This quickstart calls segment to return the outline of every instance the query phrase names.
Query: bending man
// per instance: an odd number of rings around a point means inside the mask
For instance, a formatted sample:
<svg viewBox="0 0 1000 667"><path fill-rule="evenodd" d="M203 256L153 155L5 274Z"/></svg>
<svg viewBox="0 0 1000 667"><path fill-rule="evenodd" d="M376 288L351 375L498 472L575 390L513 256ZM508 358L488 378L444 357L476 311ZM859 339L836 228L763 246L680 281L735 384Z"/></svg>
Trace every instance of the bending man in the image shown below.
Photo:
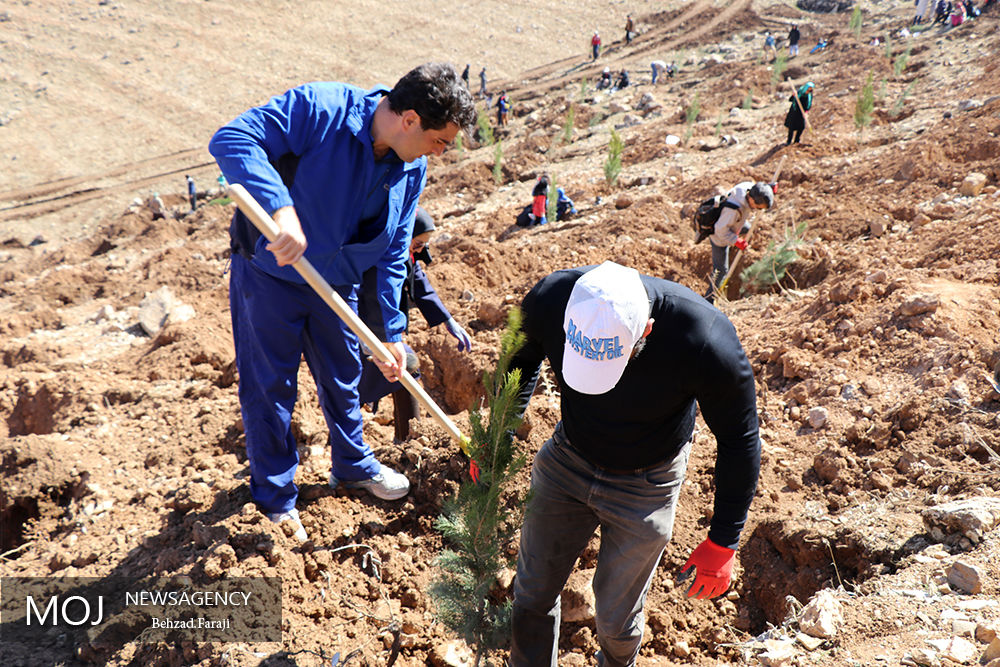
<svg viewBox="0 0 1000 667"><path fill-rule="evenodd" d="M524 343L511 364L522 371L521 404L525 407L533 391L542 359L548 359L561 391L561 420L534 460L531 478L531 495L522 530L514 596L511 667L557 666L561 590L596 528L601 528L601 543L593 586L596 599L596 628L600 651L597 665L634 666L643 636L643 604L662 552L671 537L677 501L686 470L698 405L717 442L714 512L707 538L694 551L683 569L696 568L697 575L688 594L706 599L727 591L739 539L758 480L760 453L753 373L735 331L725 316L685 287L607 261L599 266L558 271L542 279L522 301Z"/></svg>

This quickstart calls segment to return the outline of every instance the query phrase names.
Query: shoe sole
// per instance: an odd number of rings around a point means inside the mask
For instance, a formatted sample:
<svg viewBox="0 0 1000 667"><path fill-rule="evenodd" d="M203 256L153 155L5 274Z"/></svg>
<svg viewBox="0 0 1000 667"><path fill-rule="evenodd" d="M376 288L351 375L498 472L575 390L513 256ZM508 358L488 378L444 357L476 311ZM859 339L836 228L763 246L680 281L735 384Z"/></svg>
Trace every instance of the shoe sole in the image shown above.
<svg viewBox="0 0 1000 667"><path fill-rule="evenodd" d="M383 500L397 500L406 496L409 492L409 488L398 491L395 491L384 494L377 493L368 487L362 486L353 486L348 483L343 483L344 488L367 491L370 495Z"/></svg>

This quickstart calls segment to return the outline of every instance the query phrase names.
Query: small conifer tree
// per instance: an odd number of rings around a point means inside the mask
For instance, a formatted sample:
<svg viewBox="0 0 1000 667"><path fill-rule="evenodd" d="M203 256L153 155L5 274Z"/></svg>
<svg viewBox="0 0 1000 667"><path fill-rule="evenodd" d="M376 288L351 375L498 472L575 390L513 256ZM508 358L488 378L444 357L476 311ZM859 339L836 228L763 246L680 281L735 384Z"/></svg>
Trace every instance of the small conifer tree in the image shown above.
<svg viewBox="0 0 1000 667"><path fill-rule="evenodd" d="M863 17L860 3L854 5L849 21L849 28L856 38L860 39L863 25Z"/></svg>
<svg viewBox="0 0 1000 667"><path fill-rule="evenodd" d="M563 133L562 138L565 143L571 143L574 129L576 108L574 103L570 103L563 126Z"/></svg>
<svg viewBox="0 0 1000 667"><path fill-rule="evenodd" d="M897 98L889 112L890 117L894 118L900 115L902 112L906 97L911 93L917 81L912 81Z"/></svg>
<svg viewBox="0 0 1000 667"><path fill-rule="evenodd" d="M760 291L774 285L779 285L790 265L799 259L797 249L806 243L803 239L807 226L807 222L801 222L792 231L786 230L784 239L778 243L771 241L767 248L759 259L741 272L740 277L742 282L741 293L745 293L749 291Z"/></svg>
<svg viewBox="0 0 1000 667"><path fill-rule="evenodd" d="M872 121L874 106L874 93L873 76L870 71L866 81L856 100L854 115L854 121L859 133L859 141L864 130Z"/></svg>
<svg viewBox="0 0 1000 667"><path fill-rule="evenodd" d="M747 93L741 105L744 110L748 110L752 108L753 100L753 90L754 89L750 88Z"/></svg>
<svg viewBox="0 0 1000 667"><path fill-rule="evenodd" d="M494 163L492 171L494 180L498 185L502 183L503 177L502 169L503 151L502 141L497 141L494 150Z"/></svg>
<svg viewBox="0 0 1000 667"><path fill-rule="evenodd" d="M893 71L894 75L898 78L906 68L907 62L913 48L909 46L906 50L896 55L892 62Z"/></svg>
<svg viewBox="0 0 1000 667"><path fill-rule="evenodd" d="M784 73L787 68L788 60L788 55L782 48L776 55L772 67L772 83L776 86L782 82Z"/></svg>
<svg viewBox="0 0 1000 667"><path fill-rule="evenodd" d="M701 110L700 101L700 94L696 93L690 104L685 111L686 125L686 130L684 138L686 144L693 134L693 126L699 115Z"/></svg>
<svg viewBox="0 0 1000 667"><path fill-rule="evenodd" d="M436 525L452 548L442 552L436 562L443 573L431 583L430 594L436 604L439 620L475 649L475 666L493 651L509 644L511 600L497 600L492 593L501 570L511 565L508 548L520 524L525 500L511 491L512 479L526 464L526 455L516 450L513 434L520 422L518 399L521 371L508 372L511 359L525 339L520 330L520 310L514 309L509 313L507 328L501 339L501 350L495 373L484 373L484 384L489 410L489 421L485 424L479 407L470 413L472 432L469 454L479 467L479 481L464 481L455 497L445 502L442 515Z"/></svg>
<svg viewBox="0 0 1000 667"><path fill-rule="evenodd" d="M494 136L487 112L485 110L479 109L477 116L477 133L480 143L485 146L492 145L494 142Z"/></svg>
<svg viewBox="0 0 1000 667"><path fill-rule="evenodd" d="M624 147L624 143L621 137L616 130L612 129L608 149L609 152L608 157L604 164L604 173L607 184L611 186L615 185L620 174L622 167L621 155Z"/></svg>
<svg viewBox="0 0 1000 667"><path fill-rule="evenodd" d="M556 221L557 215L558 193L557 190L557 184L554 177L550 179L550 180L547 192L546 207L546 216L548 221L552 222Z"/></svg>

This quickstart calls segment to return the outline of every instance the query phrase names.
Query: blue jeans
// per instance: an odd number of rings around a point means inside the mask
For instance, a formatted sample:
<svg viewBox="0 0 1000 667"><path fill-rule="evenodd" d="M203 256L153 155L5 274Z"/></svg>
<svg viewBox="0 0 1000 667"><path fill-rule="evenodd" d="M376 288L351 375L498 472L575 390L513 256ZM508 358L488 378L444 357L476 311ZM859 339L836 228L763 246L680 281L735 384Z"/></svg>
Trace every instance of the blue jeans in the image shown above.
<svg viewBox="0 0 1000 667"><path fill-rule="evenodd" d="M297 397L297 374L303 355L315 381L320 405L330 432L332 472L340 480L368 479L379 472L380 466L369 446L362 439L362 419L357 388L361 370L358 338L310 286L281 280L261 271L242 256L234 253L231 266L230 305L239 381L238 389L249 463L251 496L265 513L285 512L295 507L298 491L293 479L300 459L290 423ZM352 285L335 289L356 311L356 299Z"/></svg>
<svg viewBox="0 0 1000 667"><path fill-rule="evenodd" d="M674 458L644 470L625 474L607 471L588 462L566 441L561 422L534 459L531 478L531 497L522 529L514 593L510 667L557 667L560 617L560 594L578 558L598 526L601 530L601 542L593 585L596 603L596 629L600 649L598 665L622 667L634 664L643 637L645 596L663 551L671 537L678 497L687 467L690 443L686 444Z"/></svg>

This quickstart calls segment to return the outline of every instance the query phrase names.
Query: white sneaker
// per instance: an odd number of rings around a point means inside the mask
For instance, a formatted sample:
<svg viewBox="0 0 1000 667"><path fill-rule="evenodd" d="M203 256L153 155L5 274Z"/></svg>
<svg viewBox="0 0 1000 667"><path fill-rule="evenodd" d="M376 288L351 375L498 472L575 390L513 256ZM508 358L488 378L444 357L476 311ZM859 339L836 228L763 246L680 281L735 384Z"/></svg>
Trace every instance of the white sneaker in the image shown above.
<svg viewBox="0 0 1000 667"><path fill-rule="evenodd" d="M293 535L298 541L303 543L308 540L308 536L301 522L297 508L294 508L286 512L280 513L268 513L267 516L272 522L279 524L285 521L290 521L294 524L295 528Z"/></svg>
<svg viewBox="0 0 1000 667"><path fill-rule="evenodd" d="M329 485L335 489L341 482L345 488L356 489L364 489L373 495L384 500L397 500L407 495L410 485L408 479L402 474L386 466L382 465L379 473L367 480L347 481L338 480L331 472L329 479Z"/></svg>

